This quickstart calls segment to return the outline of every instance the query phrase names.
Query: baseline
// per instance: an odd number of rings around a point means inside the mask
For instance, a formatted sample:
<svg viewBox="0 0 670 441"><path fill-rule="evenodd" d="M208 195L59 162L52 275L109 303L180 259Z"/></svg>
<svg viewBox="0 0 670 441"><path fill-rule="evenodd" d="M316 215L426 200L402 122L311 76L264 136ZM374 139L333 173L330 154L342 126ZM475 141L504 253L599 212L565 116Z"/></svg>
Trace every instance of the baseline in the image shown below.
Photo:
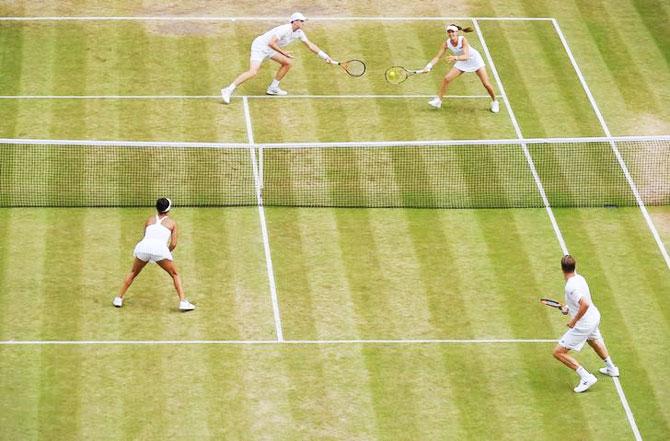
<svg viewBox="0 0 670 441"><path fill-rule="evenodd" d="M12 340L0 341L0 346L41 345L45 346L50 345L275 345L279 344L306 345L336 345L359 344L395 344L399 345L414 344L507 344L556 343L556 339L344 339L342 340L216 340Z"/></svg>
<svg viewBox="0 0 670 441"><path fill-rule="evenodd" d="M182 99L203 100L216 99L220 100L220 95L1 95L0 99L10 100L14 99L18 100L61 99L88 99L93 100L116 99L123 100ZM423 99L431 97L435 95L412 94L382 95L367 94L357 95L353 94L347 95L311 95L293 95L279 96L257 95L232 96L231 99L242 99L245 97L249 99L402 99L419 98ZM448 95L444 98L455 99L470 99L489 98L489 95Z"/></svg>
<svg viewBox="0 0 670 441"><path fill-rule="evenodd" d="M232 21L285 21L287 16L39 16L21 17L15 16L13 17L0 17L0 21ZM469 17L423 16L360 16L320 17L309 17L309 21L434 21L457 20L470 20L474 19L496 21L551 21L552 17Z"/></svg>

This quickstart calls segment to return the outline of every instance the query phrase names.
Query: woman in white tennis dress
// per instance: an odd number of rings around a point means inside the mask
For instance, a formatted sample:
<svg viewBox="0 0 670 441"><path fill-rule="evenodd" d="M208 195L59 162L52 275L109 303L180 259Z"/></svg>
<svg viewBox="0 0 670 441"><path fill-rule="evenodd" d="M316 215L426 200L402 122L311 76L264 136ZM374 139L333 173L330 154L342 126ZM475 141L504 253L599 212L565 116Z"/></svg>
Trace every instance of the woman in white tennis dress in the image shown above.
<svg viewBox="0 0 670 441"><path fill-rule="evenodd" d="M441 108L443 98L450 83L464 72L473 72L477 74L492 99L490 110L495 113L499 113L499 103L496 99L495 92L489 80L484 61L478 51L470 46L465 36L459 35L459 31L468 32L472 32L472 28L463 28L454 24L450 24L446 28L448 39L440 48L437 54L420 72L425 73L431 71L433 67L445 53L449 49L453 55L449 55L447 59L450 62L455 62L454 66L445 76L439 88L438 95L428 103L435 108Z"/></svg>
<svg viewBox="0 0 670 441"><path fill-rule="evenodd" d="M195 306L185 299L180 277L174 264L171 251L175 249L177 242L177 225L169 216L169 211L173 207L169 198L159 198L156 203L157 214L148 218L145 224L145 231L143 239L135 246L134 253L135 258L130 272L125 278L119 294L113 301L113 306L122 307L125 294L134 280L148 262L156 263L172 277L174 285L180 300L179 307L180 311L189 311L195 309Z"/></svg>

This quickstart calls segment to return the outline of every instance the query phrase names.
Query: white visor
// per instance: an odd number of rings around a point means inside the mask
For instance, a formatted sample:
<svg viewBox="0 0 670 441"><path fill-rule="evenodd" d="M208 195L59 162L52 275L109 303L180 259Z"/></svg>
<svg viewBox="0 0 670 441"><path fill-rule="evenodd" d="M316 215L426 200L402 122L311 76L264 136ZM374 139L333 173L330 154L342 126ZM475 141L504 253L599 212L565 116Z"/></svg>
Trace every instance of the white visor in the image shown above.
<svg viewBox="0 0 670 441"><path fill-rule="evenodd" d="M446 29L447 32L451 31L458 32L458 28L456 26L452 25L448 25L446 28Z"/></svg>
<svg viewBox="0 0 670 441"><path fill-rule="evenodd" d="M170 211L170 210L172 206L172 204L171 199L167 198L166 198L168 202L168 204L167 208L163 211L166 212Z"/></svg>

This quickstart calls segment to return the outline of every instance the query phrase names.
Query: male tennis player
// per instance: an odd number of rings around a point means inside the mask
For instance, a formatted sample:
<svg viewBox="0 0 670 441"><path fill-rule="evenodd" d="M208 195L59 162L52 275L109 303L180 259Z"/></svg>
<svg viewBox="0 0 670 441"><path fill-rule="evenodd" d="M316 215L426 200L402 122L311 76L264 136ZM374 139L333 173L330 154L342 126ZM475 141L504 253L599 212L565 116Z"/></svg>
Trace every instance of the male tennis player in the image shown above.
<svg viewBox="0 0 670 441"><path fill-rule="evenodd" d="M578 363L568 352L572 350L580 351L586 341L607 365L599 370L603 374L615 377L619 377L619 369L613 363L608 353L599 329L599 325L601 316L599 311L592 301L588 285L583 276L576 273L576 260L570 255L565 255L561 260L561 265L565 280L565 299L566 303L561 309L564 314L569 314L571 318L566 327L571 328L562 336L553 352L554 357L575 371L580 377L580 382L573 390L578 393L584 392L597 382L597 378Z"/></svg>
<svg viewBox="0 0 670 441"><path fill-rule="evenodd" d="M292 66L294 56L282 49L297 38L301 41L314 53L328 63L334 63L330 57L315 44L309 41L302 28L306 18L302 13L296 12L290 16L290 23L278 26L255 38L251 44L250 66L249 70L241 74L228 86L221 90L221 95L224 103L229 104L233 92L238 86L258 74L262 63L268 58L280 64L274 79L266 90L265 94L283 96L288 94L279 87L280 82Z"/></svg>
<svg viewBox="0 0 670 441"><path fill-rule="evenodd" d="M145 231L143 239L137 244L134 250L135 258L130 272L124 280L118 296L114 298L113 305L118 308L122 307L125 294L134 280L148 262L156 263L172 277L174 285L180 300L179 311L191 311L196 307L185 299L180 277L174 264L171 252L177 247L177 227L176 222L168 217L172 202L167 198L159 198L156 203L157 214L148 218L145 223Z"/></svg>

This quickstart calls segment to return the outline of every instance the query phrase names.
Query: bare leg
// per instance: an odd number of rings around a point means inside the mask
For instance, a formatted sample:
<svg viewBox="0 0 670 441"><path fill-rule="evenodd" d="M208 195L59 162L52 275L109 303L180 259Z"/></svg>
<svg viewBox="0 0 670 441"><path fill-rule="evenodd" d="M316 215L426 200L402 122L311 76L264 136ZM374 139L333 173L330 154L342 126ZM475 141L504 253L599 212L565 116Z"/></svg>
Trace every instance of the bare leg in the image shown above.
<svg viewBox="0 0 670 441"><path fill-rule="evenodd" d="M603 340L587 340L587 342L594 350L602 360L605 360L609 355L607 349Z"/></svg>
<svg viewBox="0 0 670 441"><path fill-rule="evenodd" d="M475 72L480 79L484 87L485 87L491 98L491 99L495 101L496 99L495 93L492 85L490 81L485 67L481 68Z"/></svg>
<svg viewBox="0 0 670 441"><path fill-rule="evenodd" d="M573 357L568 354L569 351L570 350L558 344L553 351L553 356L571 369L576 370L580 367L579 363Z"/></svg>
<svg viewBox="0 0 670 441"><path fill-rule="evenodd" d="M239 75L233 82L236 87L243 83L249 79L257 75L259 71L261 66L261 62L251 62L249 70L246 71Z"/></svg>
<svg viewBox="0 0 670 441"><path fill-rule="evenodd" d="M452 68L445 76L441 83L438 93L438 96L441 100L446 93L449 83L462 74L463 72L456 68Z"/></svg>
<svg viewBox="0 0 670 441"><path fill-rule="evenodd" d="M293 64L293 60L283 55L279 54L275 54L271 59L281 65L277 72L274 79L280 82L291 68Z"/></svg>
<svg viewBox="0 0 670 441"><path fill-rule="evenodd" d="M176 290L180 300L184 300L185 296L183 290L180 277L174 264L171 260L165 259L157 262L157 264L167 272L172 277L174 284Z"/></svg>
<svg viewBox="0 0 670 441"><path fill-rule="evenodd" d="M136 277L142 270L147 263L143 261L136 257L135 258L131 270L125 278L119 293L119 297L123 298L125 294Z"/></svg>

